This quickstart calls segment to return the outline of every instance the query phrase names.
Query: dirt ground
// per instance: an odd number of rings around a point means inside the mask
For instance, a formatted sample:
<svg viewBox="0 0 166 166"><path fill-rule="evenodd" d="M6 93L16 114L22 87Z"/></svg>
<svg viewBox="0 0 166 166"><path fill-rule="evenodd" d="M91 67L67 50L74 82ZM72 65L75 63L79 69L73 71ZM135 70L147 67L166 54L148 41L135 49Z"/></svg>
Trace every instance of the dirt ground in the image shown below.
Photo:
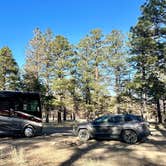
<svg viewBox="0 0 166 166"><path fill-rule="evenodd" d="M151 128L152 136L149 136L148 139L134 145L130 145L114 140L91 140L86 143L80 142L77 138L73 136L71 131L71 127L60 127L48 126L44 128L43 135L31 139L25 138L0 138L0 166L131 166L166 166L166 129L161 125L159 126L151 123Z"/></svg>

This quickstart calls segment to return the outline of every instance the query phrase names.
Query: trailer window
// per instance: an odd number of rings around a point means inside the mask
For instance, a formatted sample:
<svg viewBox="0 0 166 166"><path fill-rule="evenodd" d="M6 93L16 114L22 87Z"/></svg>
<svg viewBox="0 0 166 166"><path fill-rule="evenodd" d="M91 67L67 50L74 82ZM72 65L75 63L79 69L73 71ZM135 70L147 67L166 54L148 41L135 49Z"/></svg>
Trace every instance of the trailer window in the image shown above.
<svg viewBox="0 0 166 166"><path fill-rule="evenodd" d="M0 105L0 116L9 116L9 111L10 103L7 101L2 101L2 100L1 98Z"/></svg>
<svg viewBox="0 0 166 166"><path fill-rule="evenodd" d="M31 100L33 101L29 101L23 104L23 109L26 113L26 111L31 112L41 111L39 109L39 104L37 100Z"/></svg>

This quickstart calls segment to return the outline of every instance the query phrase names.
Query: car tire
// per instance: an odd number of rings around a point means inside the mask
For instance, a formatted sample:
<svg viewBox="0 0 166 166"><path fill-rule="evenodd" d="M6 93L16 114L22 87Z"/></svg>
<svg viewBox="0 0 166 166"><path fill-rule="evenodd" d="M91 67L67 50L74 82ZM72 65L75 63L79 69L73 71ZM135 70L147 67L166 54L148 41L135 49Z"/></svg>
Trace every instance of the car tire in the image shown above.
<svg viewBox="0 0 166 166"><path fill-rule="evenodd" d="M26 127L25 127L23 132L24 136L29 138L34 136L34 132L35 134L34 129L32 126L28 126Z"/></svg>
<svg viewBox="0 0 166 166"><path fill-rule="evenodd" d="M86 129L80 129L78 133L78 136L81 141L85 141L84 142L89 140L90 138L90 134L88 130Z"/></svg>
<svg viewBox="0 0 166 166"><path fill-rule="evenodd" d="M123 141L129 144L134 144L138 141L138 137L135 131L131 130L124 130L122 133L122 137Z"/></svg>

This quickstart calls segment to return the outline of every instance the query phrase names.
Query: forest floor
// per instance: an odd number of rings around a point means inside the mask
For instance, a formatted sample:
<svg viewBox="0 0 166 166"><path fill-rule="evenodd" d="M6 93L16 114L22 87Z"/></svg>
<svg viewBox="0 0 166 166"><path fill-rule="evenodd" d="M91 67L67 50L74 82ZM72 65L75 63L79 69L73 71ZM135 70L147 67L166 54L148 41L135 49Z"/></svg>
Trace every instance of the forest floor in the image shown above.
<svg viewBox="0 0 166 166"><path fill-rule="evenodd" d="M71 127L48 125L44 127L43 135L32 138L4 138L0 137L0 166L130 166L128 165L137 166L166 166L166 129L163 125L159 125L151 124L151 127L150 127L152 135L148 137L148 139L134 145L130 145L123 143L119 141L111 140L91 140L86 143L83 143L78 140L78 138L73 136L72 133Z"/></svg>

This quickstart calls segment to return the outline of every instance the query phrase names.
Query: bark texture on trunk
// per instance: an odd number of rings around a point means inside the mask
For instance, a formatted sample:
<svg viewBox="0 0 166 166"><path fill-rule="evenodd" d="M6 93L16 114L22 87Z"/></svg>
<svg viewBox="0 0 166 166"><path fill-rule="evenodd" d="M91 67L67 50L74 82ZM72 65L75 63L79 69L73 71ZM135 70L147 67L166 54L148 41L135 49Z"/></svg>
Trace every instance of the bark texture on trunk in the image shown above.
<svg viewBox="0 0 166 166"><path fill-rule="evenodd" d="M141 109L142 117L146 119L144 120L147 120L147 107L146 98L146 94L144 92L142 95L142 108Z"/></svg>
<svg viewBox="0 0 166 166"><path fill-rule="evenodd" d="M156 99L157 110L158 122L158 123L162 123L162 118L160 104L160 100L158 99Z"/></svg>
<svg viewBox="0 0 166 166"><path fill-rule="evenodd" d="M99 72L98 67L97 65L95 68L95 79L98 80L99 76Z"/></svg>
<svg viewBox="0 0 166 166"><path fill-rule="evenodd" d="M57 117L58 124L62 122L61 115L61 111L58 111L58 119Z"/></svg>
<svg viewBox="0 0 166 166"><path fill-rule="evenodd" d="M47 110L46 115L46 123L49 123L49 112Z"/></svg>
<svg viewBox="0 0 166 166"><path fill-rule="evenodd" d="M66 107L63 107L63 121L66 121L67 111L66 112Z"/></svg>

